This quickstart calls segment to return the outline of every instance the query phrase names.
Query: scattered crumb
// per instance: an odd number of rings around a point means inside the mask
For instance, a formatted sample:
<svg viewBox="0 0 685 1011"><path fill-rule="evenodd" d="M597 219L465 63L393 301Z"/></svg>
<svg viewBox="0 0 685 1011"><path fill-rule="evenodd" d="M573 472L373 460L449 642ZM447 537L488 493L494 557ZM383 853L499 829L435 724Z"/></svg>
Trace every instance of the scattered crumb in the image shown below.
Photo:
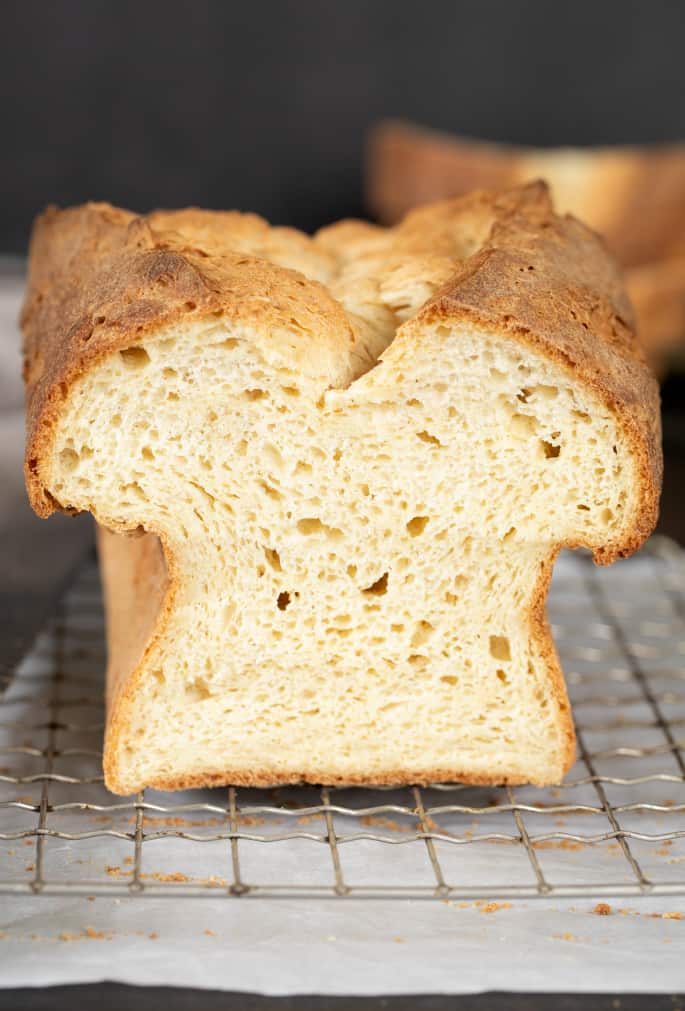
<svg viewBox="0 0 685 1011"><path fill-rule="evenodd" d="M560 840L551 840L532 842L533 849L556 849L570 851L577 851L583 849L587 844L566 839Z"/></svg>
<svg viewBox="0 0 685 1011"><path fill-rule="evenodd" d="M553 934L552 937L556 939L560 939L566 941L575 941L576 937L571 933L561 933L559 934Z"/></svg>
<svg viewBox="0 0 685 1011"><path fill-rule="evenodd" d="M60 941L71 941L79 939L80 935L75 934L67 932L61 932L58 936Z"/></svg>
<svg viewBox="0 0 685 1011"><path fill-rule="evenodd" d="M24 839L23 844L25 846L32 846L35 844L35 840L32 838L26 838L28 839Z"/></svg>
<svg viewBox="0 0 685 1011"><path fill-rule="evenodd" d="M120 876L123 873L128 873L121 871L121 867L117 865L106 865L105 869L107 874L108 875L114 877Z"/></svg>
<svg viewBox="0 0 685 1011"><path fill-rule="evenodd" d="M99 815L94 818L95 821L99 823L111 823L112 819L110 816L104 815Z"/></svg>
<svg viewBox="0 0 685 1011"><path fill-rule="evenodd" d="M507 902L497 903L499 902L489 902L480 906L480 912L485 913L490 913L495 912L502 909L507 909L511 908L511 903Z"/></svg>
<svg viewBox="0 0 685 1011"><path fill-rule="evenodd" d="M158 939L159 935L155 932L152 932L147 936L151 939Z"/></svg>
<svg viewBox="0 0 685 1011"><path fill-rule="evenodd" d="M664 944L669 944L671 943L671 939L669 938L663 938L661 943Z"/></svg>
<svg viewBox="0 0 685 1011"><path fill-rule="evenodd" d="M229 816L216 817L210 817L199 819L192 819L179 816L154 816L145 814L144 819L145 827L176 827L181 828L204 827L228 827L229 821ZM266 819L259 816L238 814L236 820L239 825L248 826L258 826L266 823ZM136 816L131 816L128 820L129 824L136 825ZM280 823L280 819L270 819L271 824Z"/></svg>
<svg viewBox="0 0 685 1011"><path fill-rule="evenodd" d="M127 865L133 865L134 863L134 858L129 856L127 856L126 858L125 856L123 863Z"/></svg>
<svg viewBox="0 0 685 1011"><path fill-rule="evenodd" d="M35 867L36 866L32 863L28 863L25 867L25 871L30 872L34 871Z"/></svg>
<svg viewBox="0 0 685 1011"><path fill-rule="evenodd" d="M207 927L204 931L204 935L211 937L216 937L216 933Z"/></svg>
<svg viewBox="0 0 685 1011"><path fill-rule="evenodd" d="M85 928L85 932L86 936L90 939L105 939L105 933L103 932L97 931L92 927L89 926Z"/></svg>
<svg viewBox="0 0 685 1011"><path fill-rule="evenodd" d="M608 903L600 902L592 909L592 913L596 915L603 916L608 916L612 914L612 908Z"/></svg>
<svg viewBox="0 0 685 1011"><path fill-rule="evenodd" d="M229 882L225 879L215 875L212 875L206 878L196 879L198 884L202 884L214 887L229 887Z"/></svg>
<svg viewBox="0 0 685 1011"><path fill-rule="evenodd" d="M402 824L389 818L366 815L359 819L361 824L368 827L375 827L387 829L396 832L409 833L415 830L414 826L406 824ZM424 821L428 828L429 819L428 816Z"/></svg>
<svg viewBox="0 0 685 1011"><path fill-rule="evenodd" d="M681 912L676 912L672 911L670 912L665 912L663 915L663 919L681 920L684 918L684 914Z"/></svg>
<svg viewBox="0 0 685 1011"><path fill-rule="evenodd" d="M405 943L405 939L401 936L397 936L393 938L394 942L399 944L400 943Z"/></svg>
<svg viewBox="0 0 685 1011"><path fill-rule="evenodd" d="M175 872L167 874L156 872L149 875L143 875L146 877L150 877L161 882L187 882L191 879L186 875L180 872Z"/></svg>
<svg viewBox="0 0 685 1011"><path fill-rule="evenodd" d="M92 902L96 901L96 897L94 896L87 896L87 901Z"/></svg>
<svg viewBox="0 0 685 1011"><path fill-rule="evenodd" d="M429 815L424 815L423 822L425 827L429 832L433 832L446 835L450 835L446 830L436 823L434 819Z"/></svg>

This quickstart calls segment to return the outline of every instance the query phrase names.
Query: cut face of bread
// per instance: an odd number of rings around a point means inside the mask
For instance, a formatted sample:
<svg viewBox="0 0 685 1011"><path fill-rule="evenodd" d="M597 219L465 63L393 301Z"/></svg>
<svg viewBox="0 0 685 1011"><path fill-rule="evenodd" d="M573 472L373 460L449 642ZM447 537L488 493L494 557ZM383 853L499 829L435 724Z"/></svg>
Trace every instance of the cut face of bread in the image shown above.
<svg viewBox="0 0 685 1011"><path fill-rule="evenodd" d="M573 735L566 694L545 619L544 603L553 560L561 545L587 545L602 562L636 547L653 522L657 466L653 438L639 419L655 407L648 378L639 405L625 411L563 359L503 328L501 320L457 310L440 289L462 260L396 252L402 236L342 224L305 247L313 260L302 275L279 266L254 280L231 258L231 292L248 285L246 298L196 309L116 342L71 380L37 464L28 461L51 499L72 510L90 509L104 527L100 547L107 602L110 655L106 777L115 792L219 783L393 783L446 780L550 783L560 780L573 758ZM483 243L480 207L451 226L462 244ZM636 377L644 367L615 339L615 362ZM542 266L533 249L524 265L529 276ZM320 290L311 279L318 267L328 286Z"/></svg>

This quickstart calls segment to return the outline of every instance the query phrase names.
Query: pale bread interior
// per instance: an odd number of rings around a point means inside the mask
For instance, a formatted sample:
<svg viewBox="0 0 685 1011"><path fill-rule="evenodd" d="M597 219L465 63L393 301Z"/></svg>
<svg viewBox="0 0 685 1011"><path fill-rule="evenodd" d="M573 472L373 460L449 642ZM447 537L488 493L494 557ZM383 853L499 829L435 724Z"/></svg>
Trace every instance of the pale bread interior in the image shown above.
<svg viewBox="0 0 685 1011"><path fill-rule="evenodd" d="M46 484L62 505L91 510L104 526L148 529L160 535L168 553L174 597L165 623L145 654L138 676L111 686L107 783L118 792L208 782L403 782L447 779L558 782L572 758L572 732L565 693L551 643L530 618L544 591L546 565L562 542L598 547L621 537L637 510L635 462L609 408L561 368L515 341L471 326L434 323L403 335L395 330L433 291L400 281L396 290L363 304L358 283L333 290L356 325L357 342L340 346L333 366L313 342L300 354L289 336L219 316L169 328L108 357L75 382L59 420Z"/></svg>

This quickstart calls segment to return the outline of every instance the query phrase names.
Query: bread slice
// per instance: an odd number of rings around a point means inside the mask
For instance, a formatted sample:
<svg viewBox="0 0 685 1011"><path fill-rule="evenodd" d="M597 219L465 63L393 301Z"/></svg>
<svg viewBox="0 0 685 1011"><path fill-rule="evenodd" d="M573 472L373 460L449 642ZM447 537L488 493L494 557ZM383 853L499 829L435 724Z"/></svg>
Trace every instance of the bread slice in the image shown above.
<svg viewBox="0 0 685 1011"><path fill-rule="evenodd" d="M28 402L27 485L36 512L90 510L106 531L100 540L110 648L105 768L107 785L117 793L218 784L467 782L556 783L573 760L574 739L566 692L545 617L545 597L557 550L585 545L602 565L637 549L654 525L661 471L657 388L634 343L628 305L615 266L593 234L573 219L555 217L543 185L499 193L484 192L417 210L392 230L346 221L310 237L238 213L158 212L142 217L101 204L44 213L34 229L24 321Z"/></svg>
<svg viewBox="0 0 685 1011"><path fill-rule="evenodd" d="M558 211L573 213L604 236L614 254L626 268L626 283L636 311L638 337L649 351L662 352L685 339L685 143L639 147L569 148L539 149L460 138L397 121L381 122L371 134L367 162L367 194L370 207L383 223L396 223L410 208L423 203L458 195L481 186L507 187L542 177L550 185Z"/></svg>

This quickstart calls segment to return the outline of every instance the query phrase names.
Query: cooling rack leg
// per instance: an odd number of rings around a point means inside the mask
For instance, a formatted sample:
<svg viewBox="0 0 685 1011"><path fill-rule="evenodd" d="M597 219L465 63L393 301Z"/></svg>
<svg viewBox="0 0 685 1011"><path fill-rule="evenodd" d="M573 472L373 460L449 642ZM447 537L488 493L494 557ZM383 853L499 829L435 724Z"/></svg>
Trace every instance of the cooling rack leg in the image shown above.
<svg viewBox="0 0 685 1011"><path fill-rule="evenodd" d="M436 885L435 894L440 897L448 896L449 892L449 888L445 882L443 872L437 854L436 848L426 823L426 815L421 792L419 787L413 787L412 790L415 806L418 817L421 832L425 834L425 843L429 858L436 880Z"/></svg>
<svg viewBox="0 0 685 1011"><path fill-rule="evenodd" d="M236 796L237 792L235 787L232 786L228 788L228 809L230 829L231 834L230 841L230 846L233 880L229 890L231 894L238 895L243 895L250 889L241 881L241 872L240 867L237 835L239 826L239 815Z"/></svg>

